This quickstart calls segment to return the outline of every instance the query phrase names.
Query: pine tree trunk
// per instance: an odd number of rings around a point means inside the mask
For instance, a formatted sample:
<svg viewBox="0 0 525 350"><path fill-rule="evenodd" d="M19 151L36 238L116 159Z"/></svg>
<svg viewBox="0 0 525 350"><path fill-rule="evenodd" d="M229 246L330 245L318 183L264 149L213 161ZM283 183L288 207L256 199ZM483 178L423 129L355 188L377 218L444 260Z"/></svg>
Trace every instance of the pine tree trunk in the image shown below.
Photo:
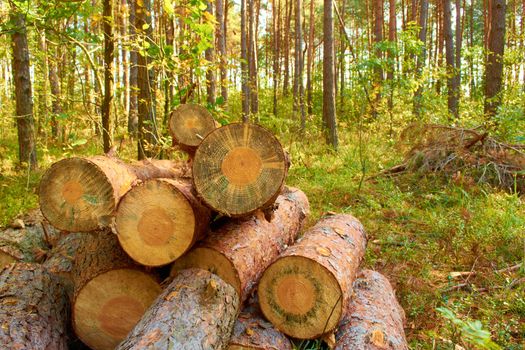
<svg viewBox="0 0 525 350"><path fill-rule="evenodd" d="M416 71L417 76L418 84L420 84L417 89L414 96L414 113L417 117L421 117L422 100L421 102L422 96L423 86L424 82L420 80L422 80L422 70L424 66L426 59L427 28L428 6L428 0L422 0L421 5L419 22L420 30L419 35L419 39L423 44L422 48L421 53L417 58L417 62Z"/></svg>
<svg viewBox="0 0 525 350"><path fill-rule="evenodd" d="M66 332L69 319L68 314L69 303L67 297L58 280L40 265L35 264L17 263L4 268L0 275L0 299L2 303L0 310L0 323L4 326L0 327L0 349L49 349L64 350L68 349Z"/></svg>
<svg viewBox="0 0 525 350"><path fill-rule="evenodd" d="M314 55L314 49L315 27L315 0L310 0L310 8L309 31L308 49L307 68L307 98L308 114L311 115L313 114L313 84L312 77L313 73Z"/></svg>
<svg viewBox="0 0 525 350"><path fill-rule="evenodd" d="M225 14L225 6L228 6L226 0L216 0L216 18L217 22L216 34L218 46L219 58L220 79L221 95L225 104L228 100L228 87L227 62L227 46L226 27L226 23L227 19Z"/></svg>
<svg viewBox="0 0 525 350"><path fill-rule="evenodd" d="M247 0L248 2L249 21L248 50L249 79L250 93L250 113L256 117L258 121L259 104L258 89L259 91L258 70L258 64L257 33L258 11L256 11L256 0Z"/></svg>
<svg viewBox="0 0 525 350"><path fill-rule="evenodd" d="M295 65L294 88L294 110L300 113L301 130L304 130L306 126L306 118L304 106L304 96L303 73L303 69L304 65L303 61L302 26L302 16L301 14L303 9L302 0L296 0L295 13Z"/></svg>
<svg viewBox="0 0 525 350"><path fill-rule="evenodd" d="M336 345L335 350L389 349L394 350L405 350L409 349L404 333L405 313L397 301L393 289L386 277L377 272L369 270L363 270L354 283L353 292L354 296L348 306L345 318L341 323L336 334Z"/></svg>
<svg viewBox="0 0 525 350"><path fill-rule="evenodd" d="M326 132L326 137L327 143L331 145L336 150L338 146L337 125L335 101L335 93L334 40L333 0L324 0L323 33L324 39L323 50L323 126Z"/></svg>
<svg viewBox="0 0 525 350"><path fill-rule="evenodd" d="M169 349L190 350L198 350L225 349L230 338L236 317L239 311L238 297L236 291L229 285L212 273L199 269L182 270L165 289L122 343L115 350Z"/></svg>
<svg viewBox="0 0 525 350"><path fill-rule="evenodd" d="M205 54L205 59L209 62L210 66L207 70L206 75L207 102L210 104L215 104L216 100L216 89L217 85L216 76L215 69L216 71L216 60L214 44L215 40L214 41L215 37L212 37L212 47L206 49ZM209 0L207 4L207 12L212 16L214 15L213 6L212 0Z"/></svg>
<svg viewBox="0 0 525 350"><path fill-rule="evenodd" d="M455 55L453 35L451 24L451 0L443 0L443 28L445 41L447 72L447 80L448 108L449 112L455 119L459 119L458 100L459 85L458 87L457 84L455 61Z"/></svg>
<svg viewBox="0 0 525 350"><path fill-rule="evenodd" d="M133 47L130 51L129 67L129 88L130 90L128 120L128 132L131 136L135 136L137 132L138 124L138 53ZM130 0L129 9L130 10L129 17L129 33L131 40L136 40L135 20L136 16L136 0Z"/></svg>
<svg viewBox="0 0 525 350"><path fill-rule="evenodd" d="M110 151L112 144L111 113L111 109L113 97L113 92L114 82L113 77L114 51L113 22L113 0L103 0L103 22L104 44L104 96L101 109L102 115L102 130L104 153L106 153Z"/></svg>
<svg viewBox="0 0 525 350"><path fill-rule="evenodd" d="M249 82L249 73L248 50L248 39L247 16L247 6L246 2L249 0L241 0L241 70L242 90L241 94L242 104L242 118L244 122L248 122L250 115L250 100L251 94Z"/></svg>
<svg viewBox="0 0 525 350"><path fill-rule="evenodd" d="M32 94L30 70L29 51L27 39L27 32L24 14L19 12L15 5L11 3L10 19L15 29L11 35L12 43L12 52L13 56L12 65L13 79L15 87L16 111L16 121L18 137L19 155L19 159L20 163L27 163L32 170L38 168L34 123Z"/></svg>
<svg viewBox="0 0 525 350"><path fill-rule="evenodd" d="M297 243L286 250L262 275L258 288L258 293L261 309L266 318L279 330L291 337L302 339L314 339L334 330L344 315L352 294L352 284L355 280L360 263L364 255L366 246L366 234L360 222L350 215L336 215L321 219L313 228L309 229Z"/></svg>
<svg viewBox="0 0 525 350"><path fill-rule="evenodd" d="M261 211L249 218L236 221L230 221L209 233L206 238L187 254L173 264L172 271L172 276L184 269L194 267L205 269L215 273L235 288L240 297L242 302L248 298L263 272L279 255L287 246L293 244L309 211L308 201L304 193L296 189L292 189L277 198L275 209L269 213L267 219Z"/></svg>
<svg viewBox="0 0 525 350"><path fill-rule="evenodd" d="M75 288L72 311L74 331L84 343L94 350L114 349L127 335L134 327L157 297L162 291L157 279L135 264L122 250L115 235L110 232L98 232L89 243L80 247L77 251L72 273Z"/></svg>

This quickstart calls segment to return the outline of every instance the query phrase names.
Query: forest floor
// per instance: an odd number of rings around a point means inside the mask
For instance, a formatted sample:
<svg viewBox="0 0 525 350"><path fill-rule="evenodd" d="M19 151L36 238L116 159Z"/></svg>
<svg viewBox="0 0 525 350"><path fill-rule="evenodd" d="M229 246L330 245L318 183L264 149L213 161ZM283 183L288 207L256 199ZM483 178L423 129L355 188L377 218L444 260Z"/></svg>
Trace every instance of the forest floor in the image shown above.
<svg viewBox="0 0 525 350"><path fill-rule="evenodd" d="M498 271L525 261L525 199L484 184L478 184L458 178L447 178L433 174L404 174L394 177L369 177L400 162L403 157L387 134L370 124L362 134L345 123L340 124L340 150L336 153L325 146L319 129L309 122L307 131L301 136L295 126L297 122L268 117L260 119L262 124L274 131L291 155L292 165L287 184L301 188L308 196L313 210L308 224L312 225L322 214L329 211L350 213L362 220L370 238L364 266L383 272L390 279L407 316L407 335L412 349L454 349L454 343L469 349L477 348L473 339L483 334L481 328L489 330L492 340L505 349L525 349L525 283L515 283L525 276L525 268L508 271ZM100 152L100 147L92 142L71 141L63 145L40 143L40 170L32 173L16 168L16 134L3 127L0 133L0 227L6 225L17 215L37 206L37 190L40 177L45 169L55 160L74 155L89 155ZM134 142L124 140L118 148L123 158L133 158ZM301 349L315 349L321 347L313 342L297 345ZM444 307L453 313L436 310Z"/></svg>

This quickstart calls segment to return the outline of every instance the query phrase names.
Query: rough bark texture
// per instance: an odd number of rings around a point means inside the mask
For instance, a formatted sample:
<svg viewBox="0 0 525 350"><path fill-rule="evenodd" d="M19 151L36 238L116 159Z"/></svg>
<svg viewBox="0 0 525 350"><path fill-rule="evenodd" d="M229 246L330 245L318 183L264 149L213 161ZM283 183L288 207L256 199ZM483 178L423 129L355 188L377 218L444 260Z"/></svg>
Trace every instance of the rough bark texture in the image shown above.
<svg viewBox="0 0 525 350"><path fill-rule="evenodd" d="M57 279L46 271L42 266L34 264L16 263L4 268L0 275L0 325L0 349L54 349L58 350L67 349L67 339L66 332L68 321L68 303L66 295Z"/></svg>
<svg viewBox="0 0 525 350"><path fill-rule="evenodd" d="M199 269L189 269L180 272L150 308L144 316L127 337L117 348L117 350L144 349L166 349L195 350L224 349L229 340L235 320L239 310L238 296L234 289L217 276L207 271Z"/></svg>
<svg viewBox="0 0 525 350"><path fill-rule="evenodd" d="M141 181L153 178L165 178L184 177L185 170L175 163L168 161L159 161L147 160L129 165L116 158L101 156L86 158L71 158L62 160L52 165L44 175L40 184L40 204L43 215L56 228L70 232L86 232L95 230L109 225L121 197L134 185Z"/></svg>
<svg viewBox="0 0 525 350"><path fill-rule="evenodd" d="M124 250L138 263L149 266L161 266L171 263L191 248L197 241L203 237L208 228L211 214L208 208L201 204L192 193L191 184L168 179L153 179L135 187L124 196L118 206L116 217L116 228L119 241Z"/></svg>
<svg viewBox="0 0 525 350"><path fill-rule="evenodd" d="M75 257L77 252L81 246L87 244L92 238L91 234L77 233L70 233L61 238L55 246L49 251L48 256L43 265L48 271L57 276L64 287L70 299L73 297L74 285L71 274L73 267Z"/></svg>
<svg viewBox="0 0 525 350"><path fill-rule="evenodd" d="M250 116L250 94L249 77L248 54L248 36L247 13L247 0L241 0L241 88L242 110L242 117L244 122L248 121Z"/></svg>
<svg viewBox="0 0 525 350"><path fill-rule="evenodd" d="M407 350L408 346L404 332L405 313L397 301L393 289L386 277L375 271L363 270L354 283L354 292L352 300L347 309L347 314L341 323L336 334L336 350L377 350L381 349L400 350Z"/></svg>
<svg viewBox="0 0 525 350"><path fill-rule="evenodd" d="M172 269L172 274L190 267L197 267L206 269L217 274L236 289L242 302L248 297L265 269L273 262L286 247L294 242L309 211L309 203L304 193L299 190L290 188L277 198L276 205L277 209L267 215L271 216L269 222L261 212L247 219L239 221L231 221L209 233L207 237L185 256L175 262Z"/></svg>
<svg viewBox="0 0 525 350"><path fill-rule="evenodd" d="M92 349L112 349L119 344L137 323L155 299L161 292L161 288L155 277L150 275L133 262L120 247L116 236L110 232L103 231L93 235L93 240L78 249L73 268L72 273L75 288L72 311L73 319L73 328L80 339Z"/></svg>
<svg viewBox="0 0 525 350"><path fill-rule="evenodd" d="M326 137L327 143L337 149L338 145L335 99L335 69L334 64L335 60L334 55L334 30L333 7L332 0L324 0L323 34L324 39L323 48L323 126L326 130Z"/></svg>
<svg viewBox="0 0 525 350"><path fill-rule="evenodd" d="M114 80L113 75L114 52L115 50L113 32L113 0L103 0L103 23L104 45L104 96L101 107L102 117L102 131L104 151L105 153L109 152L112 144L111 117L111 110L113 95Z"/></svg>
<svg viewBox="0 0 525 350"><path fill-rule="evenodd" d="M216 101L216 93L217 85L216 72L216 68L215 64L216 58L214 45L205 50L205 59L210 62L210 66L206 72L206 79L207 101L208 103L213 105ZM213 0L208 0L206 12L210 14L210 16L214 16L214 11ZM214 41L215 37L211 37L213 43Z"/></svg>
<svg viewBox="0 0 525 350"><path fill-rule="evenodd" d="M452 23L451 6L451 0L443 0L443 27L445 42L445 47L446 55L445 55L447 67L447 79L448 101L448 108L450 113L457 119L459 115L458 105L459 101L459 88L456 76L455 57L454 42L451 21Z"/></svg>
<svg viewBox="0 0 525 350"><path fill-rule="evenodd" d="M351 215L336 215L323 218L294 245L288 248L264 273L259 284L258 291L261 309L267 319L271 321L277 329L290 336L302 339L311 339L316 338L335 329L349 304L352 288L352 284L355 279L359 265L364 255L366 246L366 234L360 222Z"/></svg>
<svg viewBox="0 0 525 350"><path fill-rule="evenodd" d="M232 336L229 345L228 350L243 350L247 349L262 350L292 350L293 348L291 343L286 336L278 331L268 322L264 319L258 305L258 300L250 300L250 304L242 311L237 320L234 327Z"/></svg>

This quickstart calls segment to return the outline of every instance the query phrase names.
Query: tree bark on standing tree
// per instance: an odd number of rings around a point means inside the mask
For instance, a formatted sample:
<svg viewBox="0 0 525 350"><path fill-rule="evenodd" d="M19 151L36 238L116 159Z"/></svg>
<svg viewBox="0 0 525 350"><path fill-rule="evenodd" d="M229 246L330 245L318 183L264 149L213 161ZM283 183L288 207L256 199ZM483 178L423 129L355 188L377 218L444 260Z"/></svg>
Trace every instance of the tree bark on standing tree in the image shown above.
<svg viewBox="0 0 525 350"><path fill-rule="evenodd" d="M418 88L415 93L413 105L414 109L414 113L418 118L421 114L421 103L423 86L422 77L422 70L426 60L426 45L427 29L428 7L428 0L422 0L421 5L419 23L420 30L419 35L419 39L422 44L421 51L417 58L416 71L417 76L417 80L419 84Z"/></svg>
<svg viewBox="0 0 525 350"><path fill-rule="evenodd" d="M206 73L206 79L207 101L210 104L214 104L216 100L216 85L217 85L215 69L215 56L214 39L212 34L211 46L205 52L205 57L208 62L209 66ZM207 5L207 11L212 17L214 13L212 0L210 0Z"/></svg>
<svg viewBox="0 0 525 350"><path fill-rule="evenodd" d="M138 69L137 62L138 54L135 48L131 48L129 62L129 87L130 91L129 98L128 125L128 133L132 136L136 136L138 121L138 101L137 97L138 93L137 89ZM136 40L136 30L135 26L136 12L136 1L130 0L129 5L129 35L131 40Z"/></svg>
<svg viewBox="0 0 525 350"><path fill-rule="evenodd" d="M505 24L506 6L506 0L491 0L491 20L488 34L488 52L486 64L485 81L485 97L484 112L489 122L492 122L493 117L497 114L497 110L501 103L501 95L503 84L503 67L504 41L506 28Z"/></svg>
<svg viewBox="0 0 525 350"><path fill-rule="evenodd" d="M295 112L300 112L301 130L304 130L306 126L306 119L304 105L304 96L303 73L304 64L303 61L303 47L302 42L303 38L302 31L302 18L301 14L302 8L302 0L296 0L295 13L295 65L294 88L295 95L294 96L294 105L293 107Z"/></svg>
<svg viewBox="0 0 525 350"><path fill-rule="evenodd" d="M338 145L338 141L336 115L335 100L335 77L334 54L334 29L333 6L332 0L324 0L323 31L324 40L323 49L323 125L325 129L327 142L329 144L337 150Z"/></svg>
<svg viewBox="0 0 525 350"><path fill-rule="evenodd" d="M249 21L248 26L249 31L248 36L248 55L249 75L250 97L250 113L255 116L257 116L259 111L258 90L259 86L258 77L258 61L257 38L257 33L258 13L256 10L256 0L248 0Z"/></svg>
<svg viewBox="0 0 525 350"><path fill-rule="evenodd" d="M29 53L27 38L27 30L25 20L25 15L19 11L15 4L11 2L11 8L10 19L15 28L11 36L13 59L12 63L13 69L13 78L15 87L16 113L15 115L18 135L19 155L19 161L22 163L28 163L30 169L35 169L38 167L34 125L33 106L31 83Z"/></svg>
<svg viewBox="0 0 525 350"><path fill-rule="evenodd" d="M242 118L245 123L249 120L250 112L250 93L248 65L248 45L247 41L248 37L247 28L247 17L246 0L241 0L241 77L242 91L241 95L242 101Z"/></svg>
<svg viewBox="0 0 525 350"><path fill-rule="evenodd" d="M218 48L219 56L220 81L221 95L224 103L226 103L228 99L228 87L227 64L227 57L226 24L225 7L228 6L227 0L216 0L216 18L217 22L216 35L216 39Z"/></svg>
<svg viewBox="0 0 525 350"><path fill-rule="evenodd" d="M445 39L445 43L447 74L447 79L448 109L455 119L459 118L458 100L459 88L456 76L457 74L455 64L455 54L453 36L451 21L451 0L443 0L443 30Z"/></svg>
<svg viewBox="0 0 525 350"><path fill-rule="evenodd" d="M315 22L314 15L315 7L314 9L315 2L314 0L310 0L310 14L309 33L307 59L307 99L308 113L310 116L313 112L313 88L312 75L314 56L314 48L315 26Z"/></svg>
<svg viewBox="0 0 525 350"><path fill-rule="evenodd" d="M104 45L104 96L101 109L102 115L102 130L104 153L108 153L110 150L112 145L111 134L111 109L113 97L113 89L114 85L113 74L114 50L113 23L113 0L104 0L103 5L103 23Z"/></svg>

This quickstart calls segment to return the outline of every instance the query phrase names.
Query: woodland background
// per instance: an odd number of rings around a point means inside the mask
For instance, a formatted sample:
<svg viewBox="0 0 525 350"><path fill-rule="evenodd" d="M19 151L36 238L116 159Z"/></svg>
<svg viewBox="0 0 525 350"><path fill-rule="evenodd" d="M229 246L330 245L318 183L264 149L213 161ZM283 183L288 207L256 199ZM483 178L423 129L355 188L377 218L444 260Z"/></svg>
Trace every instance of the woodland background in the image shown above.
<svg viewBox="0 0 525 350"><path fill-rule="evenodd" d="M0 226L8 225L15 216L37 206L38 184L43 171L54 161L67 156L100 154L114 147L122 158L182 158L174 148L166 126L170 112L181 103L204 104L222 124L243 120L255 121L274 131L294 160L288 183L302 188L310 198L314 212L311 222L327 211L351 212L363 221L372 241L365 264L388 275L408 316L407 334L413 349L488 348L522 349L525 345L525 212L518 184L524 173L523 150L525 136L525 2L498 0L269 0L180 0L13 0L0 2ZM464 162L454 168L409 166L413 160L429 165L431 159L451 157L451 148L440 147L450 142L471 152L462 142L464 135L472 135L472 129L481 144L488 139L516 150L513 169L508 168L509 155L481 147L472 153L477 163ZM300 343L301 349L320 348L320 343ZM426 146L414 159L414 146Z"/></svg>

